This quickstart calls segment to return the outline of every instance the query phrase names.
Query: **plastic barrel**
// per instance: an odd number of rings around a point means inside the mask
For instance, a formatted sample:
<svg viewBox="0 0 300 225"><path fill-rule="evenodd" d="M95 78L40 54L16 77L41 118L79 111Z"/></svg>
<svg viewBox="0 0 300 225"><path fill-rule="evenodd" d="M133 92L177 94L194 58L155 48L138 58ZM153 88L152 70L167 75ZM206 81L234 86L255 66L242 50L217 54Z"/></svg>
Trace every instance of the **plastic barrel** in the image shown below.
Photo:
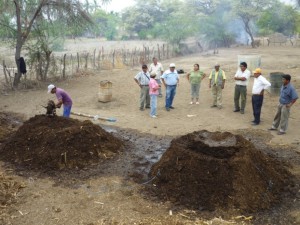
<svg viewBox="0 0 300 225"><path fill-rule="evenodd" d="M111 82L107 80L103 80L105 81L100 81L100 83L98 95L98 101L101 102L110 102L112 99L112 82Z"/></svg>
<svg viewBox="0 0 300 225"><path fill-rule="evenodd" d="M280 91L282 84L282 75L284 75L284 73L280 72L273 72L271 73L270 74L270 81L271 85L270 92L272 95L280 95Z"/></svg>
<svg viewBox="0 0 300 225"><path fill-rule="evenodd" d="M257 68L260 68L261 66L261 56L259 55L238 55L238 68L241 68L239 67L241 62L246 62L247 64L247 69L251 71L251 72Z"/></svg>

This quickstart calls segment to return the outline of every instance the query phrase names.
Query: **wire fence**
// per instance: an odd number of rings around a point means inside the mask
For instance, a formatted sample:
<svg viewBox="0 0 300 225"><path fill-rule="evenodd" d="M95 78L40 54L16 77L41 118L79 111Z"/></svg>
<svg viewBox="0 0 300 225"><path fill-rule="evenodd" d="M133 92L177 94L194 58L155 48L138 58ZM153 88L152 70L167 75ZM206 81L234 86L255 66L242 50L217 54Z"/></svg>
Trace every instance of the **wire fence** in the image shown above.
<svg viewBox="0 0 300 225"><path fill-rule="evenodd" d="M143 47L131 49L118 49L107 51L103 47L99 49L95 49L91 52L78 52L74 54L66 53L60 56L53 55L52 53L49 59L41 58L27 65L27 73L22 77L22 82L37 81L44 81L54 79L65 79L72 76L89 71L120 69L124 69L129 67L133 67L152 62L153 56L161 60L165 60L175 56L175 51L167 44L157 44L157 47L149 47L144 45ZM3 60L0 69L1 70L0 75L3 74L6 86L12 87L12 83L17 69L15 65L9 65ZM46 69L48 71L46 75L45 74Z"/></svg>

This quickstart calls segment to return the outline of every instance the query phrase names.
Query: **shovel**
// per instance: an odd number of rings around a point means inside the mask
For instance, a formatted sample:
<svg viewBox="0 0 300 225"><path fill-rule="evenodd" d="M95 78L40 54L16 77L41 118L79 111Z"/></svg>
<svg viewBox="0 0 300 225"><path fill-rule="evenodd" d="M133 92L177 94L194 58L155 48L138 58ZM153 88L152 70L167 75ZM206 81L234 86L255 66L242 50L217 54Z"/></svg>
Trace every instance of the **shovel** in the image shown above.
<svg viewBox="0 0 300 225"><path fill-rule="evenodd" d="M83 113L71 112L72 115L80 116L94 119L95 120L102 120L110 122L114 122L118 121L114 118L110 117L111 118L106 117L102 117L98 115L92 116L94 115L85 114Z"/></svg>

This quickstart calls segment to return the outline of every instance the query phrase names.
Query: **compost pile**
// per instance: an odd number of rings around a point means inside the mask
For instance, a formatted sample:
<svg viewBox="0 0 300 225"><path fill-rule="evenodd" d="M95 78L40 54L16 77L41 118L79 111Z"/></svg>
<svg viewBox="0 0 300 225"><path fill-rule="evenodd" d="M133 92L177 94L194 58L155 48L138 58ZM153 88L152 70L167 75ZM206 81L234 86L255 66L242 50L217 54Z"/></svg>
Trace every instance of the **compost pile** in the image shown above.
<svg viewBox="0 0 300 225"><path fill-rule="evenodd" d="M273 205L280 202L284 189L291 181L291 174L284 168L280 162L256 149L253 144L245 139L241 136L237 136L227 132L223 133L217 132L213 133L206 131L198 131L178 138L173 140L168 150L164 153L159 162L153 165L150 174L152 177L156 176L153 182L156 186L159 194L166 199L197 209L210 210L214 210L218 209L223 210L236 209L246 212L253 212L269 208Z"/></svg>
<svg viewBox="0 0 300 225"><path fill-rule="evenodd" d="M92 164L98 163L100 159L112 158L120 149L123 142L90 121L81 121L69 118L59 117L50 117L42 115L38 115L25 122L9 140L5 144L1 150L0 154L1 160L9 161L18 165L31 169L40 169L53 170L65 168L82 168Z"/></svg>
<svg viewBox="0 0 300 225"><path fill-rule="evenodd" d="M0 147L2 142L3 143L20 125L21 124L20 119L19 119L15 117L9 113L0 112Z"/></svg>

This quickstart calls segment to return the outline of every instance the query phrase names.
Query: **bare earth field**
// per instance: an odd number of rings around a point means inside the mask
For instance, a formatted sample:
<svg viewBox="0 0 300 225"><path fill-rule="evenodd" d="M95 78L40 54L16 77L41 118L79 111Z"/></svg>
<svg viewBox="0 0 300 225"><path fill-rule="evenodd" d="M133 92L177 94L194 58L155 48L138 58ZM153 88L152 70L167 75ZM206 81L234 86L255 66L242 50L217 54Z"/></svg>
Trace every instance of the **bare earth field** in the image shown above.
<svg viewBox="0 0 300 225"><path fill-rule="evenodd" d="M223 109L209 108L212 102L211 93L208 87L208 78L204 79L201 85L199 105L190 105L190 89L186 77L182 75L173 106L176 108L168 113L164 108L164 98L158 98L158 119L150 118L148 110L138 111L139 89L132 78L141 68L108 71L104 70L73 78L54 84L64 89L70 94L74 103L72 111L96 115L118 118L116 123L93 121L126 142L126 150L114 159L91 169L87 168L82 171L65 172L50 174L28 171L3 162L0 171L25 185L16 196L17 202L3 210L3 224L23 225L56 224L64 225L79 224L87 225L110 224L296 224L300 224L300 198L299 194L285 200L270 210L248 215L228 214L221 212L210 212L190 209L174 204L170 201L164 201L143 191L147 184L141 184L148 180L147 175L152 164L157 161L167 148L173 138L198 130L225 131L243 135L265 153L272 155L288 165L289 170L295 177L295 188L299 190L300 170L300 136L299 132L300 122L300 101L292 107L287 134L280 136L267 130L271 125L279 98L266 93L262 111L262 123L258 126L251 126L252 117L251 92L253 80L249 83L246 110L244 115L232 112L233 106L234 75L237 68L237 55L261 54L263 74L268 78L271 72L284 72L292 75L292 82L300 95L300 66L299 61L300 49L289 46L276 46L253 49L245 46L219 50L219 54L215 55L210 52L177 58L162 62L166 70L170 62L176 63L178 69L190 70L194 63L199 63L202 70L208 74L216 61L220 63L227 76L227 80L223 94ZM20 122L37 114L44 114L45 110L40 106L46 104L47 100L56 98L47 94L47 84L43 84L41 89L24 91L10 92L0 96L0 111L6 113L14 113L21 117ZM99 81L110 80L113 84L113 101L106 103L98 102ZM82 117L73 116L82 121ZM62 114L60 109L57 114Z"/></svg>

